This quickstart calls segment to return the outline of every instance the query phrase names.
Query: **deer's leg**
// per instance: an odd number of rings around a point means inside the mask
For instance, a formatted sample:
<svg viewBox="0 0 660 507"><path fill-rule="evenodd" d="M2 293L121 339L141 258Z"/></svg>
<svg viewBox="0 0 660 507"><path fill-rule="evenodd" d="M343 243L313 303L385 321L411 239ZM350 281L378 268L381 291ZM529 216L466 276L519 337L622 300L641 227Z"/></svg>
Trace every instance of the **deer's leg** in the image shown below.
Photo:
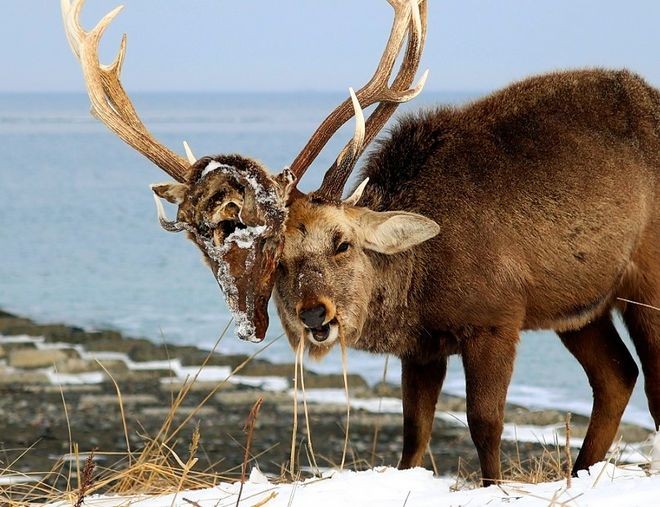
<svg viewBox="0 0 660 507"><path fill-rule="evenodd" d="M586 373L593 391L594 400L591 417L584 443L574 464L573 472L584 469L604 458L616 434L624 410L632 392L638 373L637 366L613 325L610 315L606 314L579 330L559 333L563 343L581 364Z"/></svg>
<svg viewBox="0 0 660 507"><path fill-rule="evenodd" d="M467 419L472 439L478 452L481 467L483 486L492 485L501 478L500 463L500 441L503 427L504 409L506 396L512 373L517 343L519 334L518 330L508 330L492 328L487 330L482 330L462 340L460 347L466 378Z"/></svg>
<svg viewBox="0 0 660 507"><path fill-rule="evenodd" d="M623 313L623 317L630 334L641 363L644 376L645 390L650 411L656 427L656 431L660 431L660 310L656 309L660 306L660 280L654 291L650 290L632 297L634 301L654 307L643 306L639 304L628 303Z"/></svg>
<svg viewBox="0 0 660 507"><path fill-rule="evenodd" d="M402 469L420 466L430 440L434 419L435 409L439 393L446 374L447 358L445 357L440 360L422 363L407 359L402 359L402 389L403 411L403 451L398 467Z"/></svg>

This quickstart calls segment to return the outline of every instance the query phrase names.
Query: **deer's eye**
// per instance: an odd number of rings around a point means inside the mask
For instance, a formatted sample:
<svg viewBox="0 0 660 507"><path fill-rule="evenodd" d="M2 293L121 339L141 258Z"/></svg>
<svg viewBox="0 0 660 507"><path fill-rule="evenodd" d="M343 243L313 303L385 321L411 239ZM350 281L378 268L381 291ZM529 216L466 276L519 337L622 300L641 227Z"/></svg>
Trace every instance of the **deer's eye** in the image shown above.
<svg viewBox="0 0 660 507"><path fill-rule="evenodd" d="M350 245L350 243L346 242L342 242L336 247L335 252L335 254L339 254L345 252L349 249Z"/></svg>

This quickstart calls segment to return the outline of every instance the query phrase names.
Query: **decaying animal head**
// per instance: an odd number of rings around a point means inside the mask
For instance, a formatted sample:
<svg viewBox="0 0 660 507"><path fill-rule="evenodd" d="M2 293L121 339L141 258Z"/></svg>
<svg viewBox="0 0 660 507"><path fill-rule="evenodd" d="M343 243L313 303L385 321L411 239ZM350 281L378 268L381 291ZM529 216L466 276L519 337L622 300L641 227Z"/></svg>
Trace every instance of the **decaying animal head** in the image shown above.
<svg viewBox="0 0 660 507"><path fill-rule="evenodd" d="M188 174L189 181L156 184L152 185L162 227L171 232L187 231L189 238L197 244L215 275L236 321L238 336L244 339L260 341L265 335L268 325L267 306L273 286L275 270L283 244L281 240L287 214L286 201L295 180L291 172L286 170L274 178L259 162L237 155L219 156L201 158L192 165ZM162 198L178 206L176 221L169 221L158 198Z"/></svg>
<svg viewBox="0 0 660 507"><path fill-rule="evenodd" d="M170 175L176 181L153 185L161 225L168 231L186 231L203 253L225 295L228 305L238 323L238 333L241 338L258 341L264 338L268 323L267 304L277 277L286 285L288 277L276 275L277 265L283 273L280 257L286 251L286 259L294 258L296 248L306 249L308 245L290 234L304 214L310 219L308 230L322 229L321 217L333 213L354 246L352 250L338 253L348 260L366 239L353 236L361 215L366 216L369 210L358 211L354 206L357 197L346 203L339 202L344 186L358 158L391 116L398 105L416 96L423 87L427 73L411 88L419 63L426 33L427 0L388 0L395 12L391 33L375 73L365 85L336 108L321 124L288 169L275 176L255 160L237 155L222 155L195 160L186 144L187 160L160 144L144 126L122 86L120 76L126 45L125 35L117 57L111 65L101 65L98 55L98 44L104 32L121 8L114 9L87 33L81 26L79 19L84 0L60 0L67 37L72 50L80 61L92 106L92 112L122 139ZM311 197L300 192L295 185L332 136L353 115L356 119L355 134L326 174L322 185ZM335 295L323 295L318 291L318 299L327 298L326 314L320 326L302 324L313 345L319 344L328 325L327 339L336 332L325 317L349 307ZM294 304L295 318L315 324L319 317L312 318L311 296ZM176 219L171 221L166 218L160 197L178 206ZM318 266L308 273L330 273L331 265L317 256ZM351 275L362 277L367 275L356 267L340 271L347 284ZM327 210L322 213L307 213L312 202L326 202ZM287 331L293 330L300 336L300 323L288 326L289 312L281 312ZM405 44L406 48L398 73L390 80L396 59ZM344 322L346 328L359 325L334 314L329 321ZM378 104L365 123L362 107ZM328 243L328 237L318 241Z"/></svg>

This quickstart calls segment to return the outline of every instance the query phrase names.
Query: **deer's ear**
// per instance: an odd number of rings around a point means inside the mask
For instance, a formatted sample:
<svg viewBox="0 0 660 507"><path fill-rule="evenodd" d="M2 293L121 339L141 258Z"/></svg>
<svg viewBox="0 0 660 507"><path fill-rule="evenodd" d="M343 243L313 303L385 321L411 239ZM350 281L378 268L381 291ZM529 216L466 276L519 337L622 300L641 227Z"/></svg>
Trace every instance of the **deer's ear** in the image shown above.
<svg viewBox="0 0 660 507"><path fill-rule="evenodd" d="M418 214L398 211L376 212L364 209L358 221L364 237L364 248L387 254L394 254L408 249L437 235L440 229L437 223L430 219Z"/></svg>
<svg viewBox="0 0 660 507"><path fill-rule="evenodd" d="M167 182L165 183L160 183L152 184L151 187L152 191L158 196L173 204L179 205L183 202L185 194L188 188L187 184L175 182Z"/></svg>

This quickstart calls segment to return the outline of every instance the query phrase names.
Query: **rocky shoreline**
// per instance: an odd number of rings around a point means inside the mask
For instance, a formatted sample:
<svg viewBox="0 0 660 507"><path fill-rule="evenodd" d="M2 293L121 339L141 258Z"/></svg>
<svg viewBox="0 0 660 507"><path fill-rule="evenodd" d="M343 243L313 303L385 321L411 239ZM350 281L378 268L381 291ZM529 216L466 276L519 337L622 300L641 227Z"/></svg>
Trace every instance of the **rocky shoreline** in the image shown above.
<svg viewBox="0 0 660 507"><path fill-rule="evenodd" d="M293 417L293 364L274 364L262 359L236 355L211 354L192 346L155 344L145 339L125 337L113 330L88 330L63 324L42 324L0 310L0 469L28 472L46 472L67 455L72 440L82 453L96 448L99 459L110 465L113 458L102 453L123 452L127 449L117 387L120 391L131 450L139 449L149 437L155 437L167 417L172 401L184 384L206 363L174 417L177 424L192 416L176 439L174 449L185 455L195 427L201 433L199 466L210 471L237 476L243 459L245 436L242 429L251 407L260 396L264 400L255 428L252 451L262 471L278 475L289 457ZM350 466L360 470L375 465L395 465L402 446L399 388L391 385L369 386L360 375L351 375ZM311 399L309 408L314 452L319 467L340 463L343 446L346 404L337 400L343 386L342 375L321 375L307 372L304 383ZM465 413L464 400L442 394L430 449L440 474L456 474L459 465L469 472L478 470L477 456L461 414ZM562 425L566 414L555 410L532 411L509 404L504 418L509 425L532 425L541 429ZM539 442L505 440L502 453L521 461L541 455L542 446ZM625 442L640 442L648 437L648 430L625 423L620 430ZM588 418L573 415L572 436L584 435ZM302 415L297 440L306 442ZM310 464L302 445L298 463ZM215 390L199 410L204 397ZM230 373L245 362L235 376ZM425 467L433 468L428 455Z"/></svg>

